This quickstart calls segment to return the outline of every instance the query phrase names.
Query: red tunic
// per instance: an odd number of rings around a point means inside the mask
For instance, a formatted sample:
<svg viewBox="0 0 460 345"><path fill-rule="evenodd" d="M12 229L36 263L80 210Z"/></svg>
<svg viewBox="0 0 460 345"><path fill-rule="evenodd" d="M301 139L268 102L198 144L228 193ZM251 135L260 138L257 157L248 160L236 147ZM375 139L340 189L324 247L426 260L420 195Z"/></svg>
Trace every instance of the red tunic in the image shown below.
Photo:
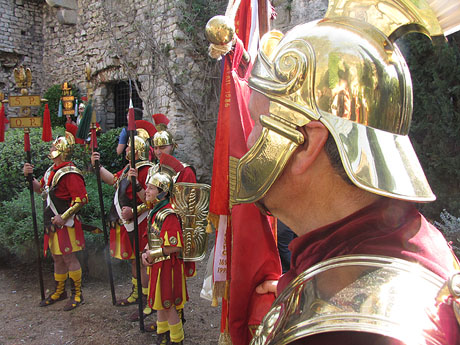
<svg viewBox="0 0 460 345"><path fill-rule="evenodd" d="M53 247L53 254L61 255L65 255L82 250L85 246L85 241L83 232L79 218L75 216L73 227L64 226L61 228L57 228L55 233L45 232L44 241L44 253L45 257L51 241L55 240L54 236L57 235L56 247ZM88 199L83 177L77 173L67 173L60 178L55 188L54 193L57 198L63 200L69 207L75 202L87 203ZM50 187L57 171L67 166L74 166L72 162L65 162L57 166L53 165L47 172L40 182L41 188Z"/></svg>
<svg viewBox="0 0 460 345"><path fill-rule="evenodd" d="M188 299L184 269L185 269L184 261L180 257L180 252L176 252L169 255L169 259L163 260L155 263L151 266L149 274L149 289L148 302L150 307L156 310L167 309L174 306L182 308L184 304ZM181 225L178 217L174 214L169 214L165 219L162 225L159 236L163 241L163 248L167 246L182 247L183 239ZM156 216L160 211L172 207L170 203L168 203L149 218L153 224Z"/></svg>
<svg viewBox="0 0 460 345"><path fill-rule="evenodd" d="M128 232L123 224L116 224L115 227L111 226L110 231L110 251L112 256L121 259L129 260L130 259L134 259L135 255L134 250L135 246L134 231ZM147 243L146 231L147 229L147 217L138 224L139 246L141 252ZM145 165L138 168L138 180L144 189L146 188L145 183L150 165ZM129 183L125 191L126 197L130 200L132 200L132 185ZM125 168L114 174L115 180L128 178L122 174L127 169ZM143 201L137 196L137 204L140 205ZM138 215L138 221L139 219L140 215Z"/></svg>
<svg viewBox="0 0 460 345"><path fill-rule="evenodd" d="M445 279L459 269L458 262L451 249L440 232L421 215L411 203L387 198L383 198L377 202L343 219L313 231L293 240L289 246L292 253L291 260L291 269L279 279L278 289L279 293L298 275L313 265L327 259L348 254L372 254L399 258L418 263ZM443 303L439 308L439 316L438 329L432 331L443 340L441 344L450 345L456 344L460 341L459 328L451 307ZM304 339L299 343L306 344L377 344L369 338L377 336L348 332L335 332L322 334ZM387 339L381 340L378 344L401 344L399 342Z"/></svg>

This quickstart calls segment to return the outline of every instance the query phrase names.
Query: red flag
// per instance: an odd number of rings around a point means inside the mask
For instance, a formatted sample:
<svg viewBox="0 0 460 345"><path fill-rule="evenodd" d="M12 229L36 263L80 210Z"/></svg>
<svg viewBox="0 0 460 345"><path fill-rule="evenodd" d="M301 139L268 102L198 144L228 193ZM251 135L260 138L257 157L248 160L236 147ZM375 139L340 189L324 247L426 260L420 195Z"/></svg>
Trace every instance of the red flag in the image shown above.
<svg viewBox="0 0 460 345"><path fill-rule="evenodd" d="M280 261L275 239L268 217L262 215L254 204L243 204L234 206L231 213L232 231L232 253L230 273L229 329L233 344L248 344L252 337L251 331L259 325L263 317L268 311L275 298L274 294L266 295L260 295L255 292L255 288L266 280L277 280L281 273ZM231 113L230 134L232 140L229 150L229 156L237 158L241 158L247 151L246 141L253 127L253 122L249 114L248 105L250 90L247 83L249 72L243 77L238 76L236 65L238 66L242 56L242 42L237 42L234 54L231 89L232 99ZM231 296L238 296L236 299Z"/></svg>
<svg viewBox="0 0 460 345"><path fill-rule="evenodd" d="M3 105L3 102L0 111L0 142L4 142L5 126L6 123L8 123L8 121L5 115L4 103Z"/></svg>
<svg viewBox="0 0 460 345"><path fill-rule="evenodd" d="M280 262L275 240L268 217L262 215L253 204L236 205L229 211L229 182L228 178L229 168L229 157L240 158L247 152L246 140L253 127L253 122L249 115L248 106L250 91L247 81L251 67L250 63L244 75L238 75L243 71L239 67L243 53L243 47L248 45L251 29L251 0L242 0L235 19L236 32L240 37L244 37L246 42L237 39L232 57L226 55L222 82L221 97L214 155L210 211L221 216L217 234L214 265L214 282L222 282L224 270L229 284L229 296L227 308L221 309L224 314L228 310L227 320L223 315L222 322L227 327L221 326L221 332L229 331L233 345L247 345L252 337L250 329L258 325L276 297L272 294L258 295L254 289L265 280L276 280L280 276L281 270ZM222 215L231 215L231 217L222 217Z"/></svg>
<svg viewBox="0 0 460 345"><path fill-rule="evenodd" d="M45 107L43 115L43 122L42 139L45 143L46 142L52 141L52 133L50 115L48 104L45 104Z"/></svg>

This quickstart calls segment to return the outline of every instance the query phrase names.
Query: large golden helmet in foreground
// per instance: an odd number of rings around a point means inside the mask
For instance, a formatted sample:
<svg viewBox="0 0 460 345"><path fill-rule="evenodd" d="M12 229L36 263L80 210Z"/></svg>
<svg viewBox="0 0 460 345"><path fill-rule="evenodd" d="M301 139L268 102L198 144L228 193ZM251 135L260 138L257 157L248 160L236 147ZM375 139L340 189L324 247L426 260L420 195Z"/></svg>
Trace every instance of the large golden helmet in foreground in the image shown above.
<svg viewBox="0 0 460 345"><path fill-rule="evenodd" d="M379 1L371 0L349 1L330 0L328 10L324 19L295 27L285 35L277 31L268 32L262 39L260 50L252 71L249 83L251 88L270 98L270 113L259 117L264 129L260 138L247 154L238 162L236 188L232 196L232 202L237 203L253 202L263 197L283 169L293 152L305 140L297 128L313 120L321 121L329 130L337 145L343 166L350 180L357 186L370 192L389 197L426 203L435 199L418 160L408 136L412 112L412 85L408 68L400 51L394 42L405 33L416 31L432 37L442 36L442 31L431 8L422 0L395 0Z"/></svg>

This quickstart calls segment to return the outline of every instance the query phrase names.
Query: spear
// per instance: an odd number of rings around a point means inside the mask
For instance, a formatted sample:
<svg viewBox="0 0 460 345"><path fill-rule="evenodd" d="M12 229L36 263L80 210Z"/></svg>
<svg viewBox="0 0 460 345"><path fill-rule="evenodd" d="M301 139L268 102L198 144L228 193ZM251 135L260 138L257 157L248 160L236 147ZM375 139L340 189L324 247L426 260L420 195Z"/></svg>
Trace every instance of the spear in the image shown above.
<svg viewBox="0 0 460 345"><path fill-rule="evenodd" d="M97 185L99 198L99 202L101 211L101 219L102 223L105 246L104 251L104 256L106 263L108 271L112 300L112 304L116 306L116 298L114 284L111 261L110 257L109 248L109 238L107 229L107 225L105 217L105 211L102 191L102 187L100 171L100 164L99 160L95 160L95 167L94 167L97 180ZM91 111L91 103L89 103L88 107L84 110L92 113L91 114L91 151L94 152L97 148L96 125L96 113L94 109ZM83 118L81 122L84 122Z"/></svg>
<svg viewBox="0 0 460 345"><path fill-rule="evenodd" d="M35 206L34 193L33 182L33 178L32 174L28 174L27 179L29 186L31 205L33 225L34 235L34 240L36 248L37 254L37 260L39 279L40 288L41 294L41 301L45 300L45 295L43 277L41 261L41 251L39 241L38 231L37 218ZM26 159L28 163L31 163L31 159L30 138L29 134L30 132L29 128L24 128L24 149L26 153Z"/></svg>
<svg viewBox="0 0 460 345"><path fill-rule="evenodd" d="M132 196L132 202L134 233L135 249L136 271L137 276L140 283L142 280L141 275L140 262L140 258L139 253L140 251L139 244L138 219L137 208L136 178L137 177L131 176ZM128 116L128 130L130 137L130 149L131 147L130 158L131 156L130 162L131 168L135 168L135 140L134 138L136 129L133 104L132 99L132 88L131 79L129 79L130 100ZM142 291L142 285L141 282L138 286L139 306L139 324L141 332L144 332L143 304Z"/></svg>

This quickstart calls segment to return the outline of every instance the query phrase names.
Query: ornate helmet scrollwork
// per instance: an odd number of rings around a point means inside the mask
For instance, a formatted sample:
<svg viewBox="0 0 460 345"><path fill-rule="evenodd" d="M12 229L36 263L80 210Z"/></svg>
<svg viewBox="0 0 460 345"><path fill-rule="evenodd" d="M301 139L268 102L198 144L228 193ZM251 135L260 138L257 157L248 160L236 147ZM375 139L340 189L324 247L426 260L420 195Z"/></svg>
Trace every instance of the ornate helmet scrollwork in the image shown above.
<svg viewBox="0 0 460 345"><path fill-rule="evenodd" d="M296 26L285 35L277 31L268 32L262 39L260 49L249 80L250 87L269 98L270 102L269 114L261 115L260 120L264 128L261 136L254 146L239 162L236 172L237 178L236 187L231 196L234 203L253 202L263 197L284 168L292 153L303 141L303 135L296 129L313 120L321 121L335 140L343 166L350 180L357 186L367 191L388 197L419 202L427 202L435 199L408 136L412 112L412 85L409 70L399 49L394 42L405 33L417 31L432 37L442 35L442 31L433 12L425 1L398 0L380 1L344 1L330 0L328 10L323 20Z"/></svg>

